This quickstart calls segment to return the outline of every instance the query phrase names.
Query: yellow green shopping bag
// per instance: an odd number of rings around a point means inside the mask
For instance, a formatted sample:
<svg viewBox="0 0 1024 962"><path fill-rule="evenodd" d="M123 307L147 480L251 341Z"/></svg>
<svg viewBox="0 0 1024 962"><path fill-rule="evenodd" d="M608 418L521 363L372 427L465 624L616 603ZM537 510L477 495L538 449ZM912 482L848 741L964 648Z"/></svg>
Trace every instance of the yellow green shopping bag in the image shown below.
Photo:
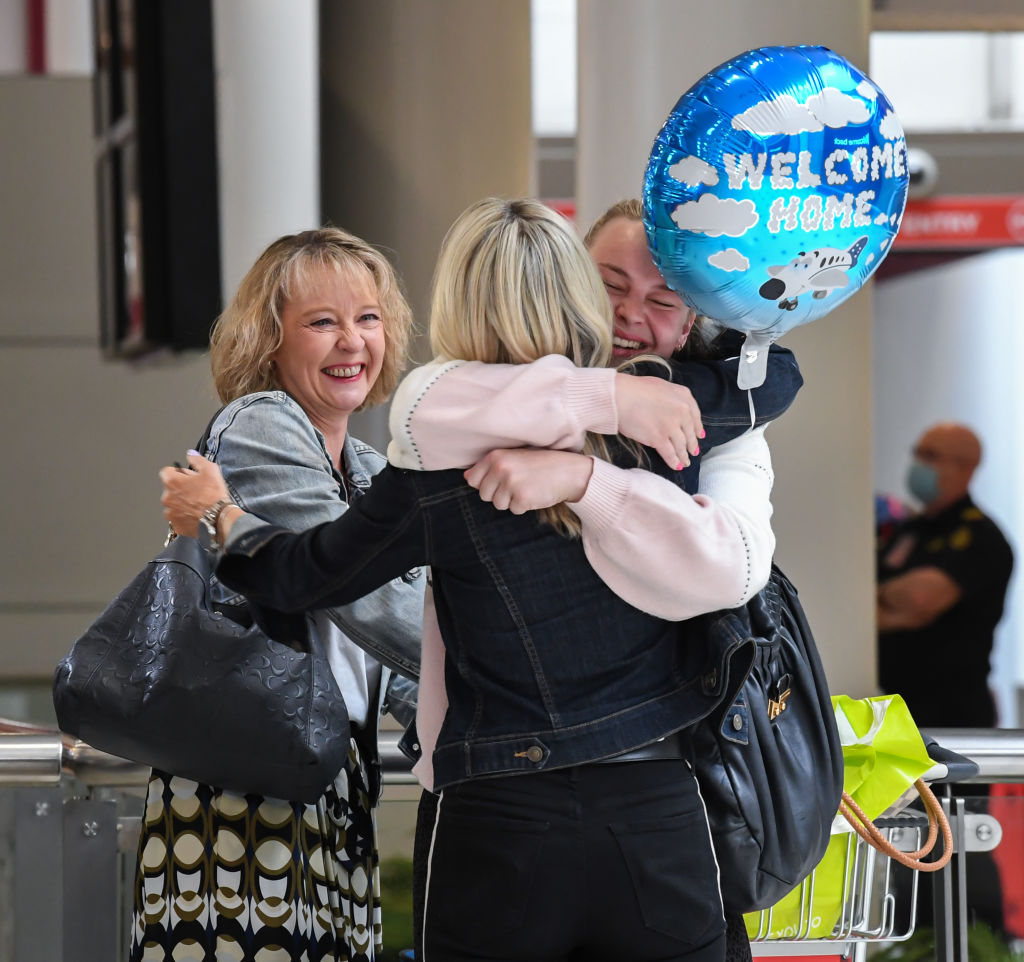
<svg viewBox="0 0 1024 962"><path fill-rule="evenodd" d="M919 777L933 766L919 732L901 695L889 695L860 699L839 695L832 698L844 759L844 789L869 818L873 819L897 803ZM844 885L853 866L848 854L856 842L849 821L837 813L829 846L814 872L813 905L809 905L807 886L798 886L769 910L747 914L745 919L748 936L775 939L826 938L832 934L842 909Z"/></svg>

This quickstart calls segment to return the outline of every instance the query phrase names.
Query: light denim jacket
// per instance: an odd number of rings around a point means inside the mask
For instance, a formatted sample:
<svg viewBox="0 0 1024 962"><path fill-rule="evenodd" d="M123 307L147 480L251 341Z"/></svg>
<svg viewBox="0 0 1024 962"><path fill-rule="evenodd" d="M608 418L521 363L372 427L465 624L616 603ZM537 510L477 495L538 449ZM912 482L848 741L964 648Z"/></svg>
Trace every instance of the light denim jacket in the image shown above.
<svg viewBox="0 0 1024 962"><path fill-rule="evenodd" d="M282 390L248 394L224 406L212 423L204 453L220 467L233 500L250 513L296 532L338 518L368 489L372 479L385 465L387 460L371 447L347 435L343 451L345 480L333 468L323 435L313 426L299 404ZM426 579L422 569L414 569L351 604L328 609L328 617L355 643L383 664L381 692L387 692L383 705L378 694L378 709L390 711L404 727L411 722L415 712L416 682L419 672L423 595Z"/></svg>

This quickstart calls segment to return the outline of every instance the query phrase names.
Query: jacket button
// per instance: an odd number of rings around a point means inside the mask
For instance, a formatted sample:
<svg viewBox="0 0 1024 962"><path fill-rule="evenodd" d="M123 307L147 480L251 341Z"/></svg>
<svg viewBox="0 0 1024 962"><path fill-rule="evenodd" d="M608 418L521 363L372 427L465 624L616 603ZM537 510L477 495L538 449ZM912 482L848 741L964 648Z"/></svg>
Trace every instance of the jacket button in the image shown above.
<svg viewBox="0 0 1024 962"><path fill-rule="evenodd" d="M708 688L713 688L717 685L718 677L717 669L712 669L705 677L705 683Z"/></svg>
<svg viewBox="0 0 1024 962"><path fill-rule="evenodd" d="M544 755L543 750L537 746L532 746L526 751L526 756L530 762L537 763L543 759Z"/></svg>
<svg viewBox="0 0 1024 962"><path fill-rule="evenodd" d="M743 729L743 720L740 714L738 713L733 715L732 722L732 726L737 732Z"/></svg>

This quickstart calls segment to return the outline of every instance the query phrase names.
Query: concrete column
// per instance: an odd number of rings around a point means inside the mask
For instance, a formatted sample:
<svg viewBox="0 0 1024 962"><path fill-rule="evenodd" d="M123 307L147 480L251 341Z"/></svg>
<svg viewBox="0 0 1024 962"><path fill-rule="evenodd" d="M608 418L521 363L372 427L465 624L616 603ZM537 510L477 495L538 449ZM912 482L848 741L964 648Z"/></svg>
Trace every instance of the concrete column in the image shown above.
<svg viewBox="0 0 1024 962"><path fill-rule="evenodd" d="M242 277L265 247L280 235L320 225L317 0L217 0L213 3L218 135L222 288L224 301L230 298Z"/></svg>
<svg viewBox="0 0 1024 962"><path fill-rule="evenodd" d="M377 0L373 4L348 0L321 0L321 182L325 219L387 249L404 279L421 333L426 330L430 282L440 242L453 219L472 202L488 195L519 196L531 194L533 165L531 111L529 0L433 0L429 3ZM387 444L386 416L382 408L353 420L353 431L373 444ZM413 349L418 361L429 355L422 338Z"/></svg>
<svg viewBox="0 0 1024 962"><path fill-rule="evenodd" d="M826 317L787 334L781 342L797 354L806 383L791 411L768 429L776 473L774 496L777 560L799 588L824 659L833 691L862 696L875 691L875 653L871 433L871 292L866 288ZM810 43L825 44L866 72L868 65L870 0L831 0L814 4L793 0L754 4L741 0L642 0L628 4L612 0L579 0L579 124L577 146L577 211L583 227L610 203L625 196L639 196L651 143L680 95L709 70L749 48L782 44Z"/></svg>

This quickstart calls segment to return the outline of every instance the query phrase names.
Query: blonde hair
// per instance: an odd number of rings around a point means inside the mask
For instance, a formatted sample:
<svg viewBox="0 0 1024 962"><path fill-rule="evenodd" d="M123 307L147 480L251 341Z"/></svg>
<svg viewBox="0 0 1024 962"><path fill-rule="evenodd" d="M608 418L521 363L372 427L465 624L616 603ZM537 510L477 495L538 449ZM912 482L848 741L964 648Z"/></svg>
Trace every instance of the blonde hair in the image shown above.
<svg viewBox="0 0 1024 962"><path fill-rule="evenodd" d="M244 277L230 303L216 321L211 334L210 361L215 387L223 404L250 393L278 389L271 358L282 342L282 312L287 301L312 287L315 273L326 268L342 274L367 270L375 283L385 338L385 353L381 371L358 411L383 402L395 388L406 365L408 344L412 325L412 314L392 265L379 251L354 235L332 226L280 237L266 248Z"/></svg>
<svg viewBox="0 0 1024 962"><path fill-rule="evenodd" d="M585 246L589 249L604 226L613 220L620 218L639 222L643 220L643 210L641 200L634 198L629 198L618 201L606 209L594 222L586 233L584 240Z"/></svg>
<svg viewBox="0 0 1024 962"><path fill-rule="evenodd" d="M586 233L584 243L588 250L592 247L603 228L612 221L619 219L639 222L643 222L643 209L642 202L634 197L618 201L606 209L594 222ZM702 315L696 314L693 325L685 343L674 355L683 358L698 358L710 356L710 342L714 335L714 321Z"/></svg>
<svg viewBox="0 0 1024 962"><path fill-rule="evenodd" d="M493 363L528 363L550 353L568 356L577 366L603 366L611 356L611 316L600 275L575 232L562 216L537 201L487 198L469 207L452 225L443 242L434 276L430 318L430 342L435 355L443 358L475 360Z"/></svg>
<svg viewBox="0 0 1024 962"><path fill-rule="evenodd" d="M605 367L611 356L612 326L610 307L600 274L575 231L562 216L535 200L487 198L471 206L454 222L443 241L434 276L430 316L430 343L436 357L498 363L529 363L551 353L568 357L579 367ZM579 520L563 503L540 513L564 535L579 535ZM600 436L589 436L584 451L606 457L606 448Z"/></svg>

